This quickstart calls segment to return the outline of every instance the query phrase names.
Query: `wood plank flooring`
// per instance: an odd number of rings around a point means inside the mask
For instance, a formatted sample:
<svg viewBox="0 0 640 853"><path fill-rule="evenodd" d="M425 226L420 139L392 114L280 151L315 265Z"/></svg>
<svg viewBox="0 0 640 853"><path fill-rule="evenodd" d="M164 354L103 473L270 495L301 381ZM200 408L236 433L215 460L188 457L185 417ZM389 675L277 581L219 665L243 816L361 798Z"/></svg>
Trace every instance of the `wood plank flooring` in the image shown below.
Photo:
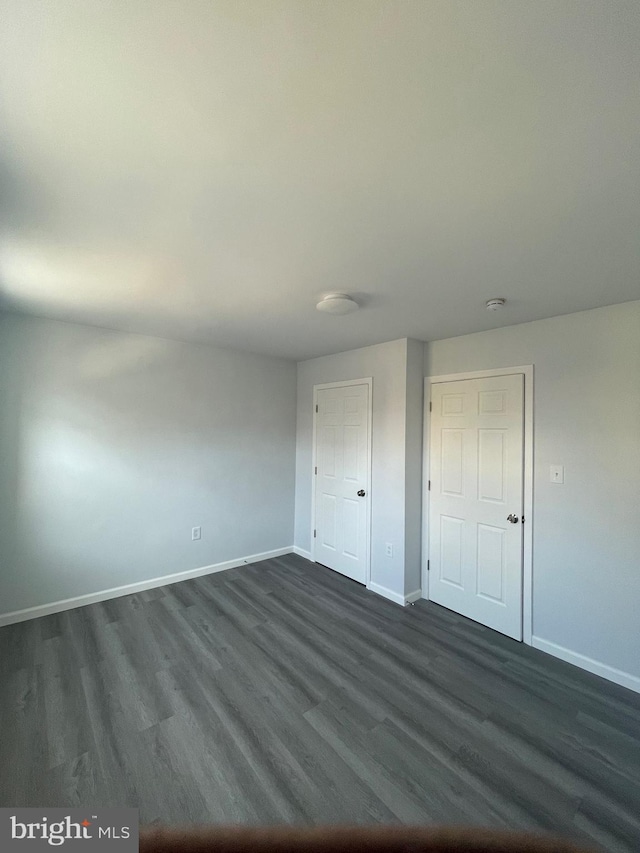
<svg viewBox="0 0 640 853"><path fill-rule="evenodd" d="M0 806L138 806L142 822L461 824L548 830L613 851L640 851L640 697L425 601L403 610L335 573L292 555L0 629Z"/></svg>

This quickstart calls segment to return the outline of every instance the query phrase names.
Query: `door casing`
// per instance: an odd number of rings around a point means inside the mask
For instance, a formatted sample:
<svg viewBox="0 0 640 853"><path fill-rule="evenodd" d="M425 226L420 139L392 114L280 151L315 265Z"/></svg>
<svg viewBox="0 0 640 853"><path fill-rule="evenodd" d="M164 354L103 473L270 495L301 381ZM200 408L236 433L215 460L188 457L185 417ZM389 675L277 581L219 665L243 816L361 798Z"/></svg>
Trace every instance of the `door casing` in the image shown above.
<svg viewBox="0 0 640 853"><path fill-rule="evenodd" d="M373 377L318 384L313 386L313 411L311 487L311 549L311 561L316 563L316 540L313 534L316 524L316 490L315 469L317 462L317 425L316 408L318 400L318 391L332 388L345 387L353 385L368 385L368 424L367 447L367 463L366 468L368 481L366 487L369 498L366 513L366 526L367 530L365 540L366 588L370 589L371 579L371 518L372 496L371 491L372 473Z"/></svg>
<svg viewBox="0 0 640 853"><path fill-rule="evenodd" d="M429 574L427 568L427 562L429 558L429 508L430 494L428 488L430 472L430 431L431 423L430 412L431 388L432 384L515 374L524 374L524 478L523 483L524 491L523 570L523 595L522 608L523 642L532 646L533 603L532 598L533 568L533 472L534 450L534 415L533 411L534 393L534 365L521 366L425 377L424 398L423 441L422 562L422 598L429 600Z"/></svg>

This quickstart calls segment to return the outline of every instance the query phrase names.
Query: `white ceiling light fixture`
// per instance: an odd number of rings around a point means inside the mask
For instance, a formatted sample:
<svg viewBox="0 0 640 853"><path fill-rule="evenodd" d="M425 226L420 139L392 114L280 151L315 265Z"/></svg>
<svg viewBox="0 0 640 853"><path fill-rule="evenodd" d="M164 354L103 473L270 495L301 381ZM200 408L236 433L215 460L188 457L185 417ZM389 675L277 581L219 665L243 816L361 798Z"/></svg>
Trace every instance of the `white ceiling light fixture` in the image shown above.
<svg viewBox="0 0 640 853"><path fill-rule="evenodd" d="M486 301L486 308L491 311L496 311L501 309L505 304L506 300L503 298L493 298Z"/></svg>
<svg viewBox="0 0 640 853"><path fill-rule="evenodd" d="M323 297L316 305L317 310L326 313L337 315L342 315L353 312L359 308L358 303L348 295L339 293L332 293Z"/></svg>

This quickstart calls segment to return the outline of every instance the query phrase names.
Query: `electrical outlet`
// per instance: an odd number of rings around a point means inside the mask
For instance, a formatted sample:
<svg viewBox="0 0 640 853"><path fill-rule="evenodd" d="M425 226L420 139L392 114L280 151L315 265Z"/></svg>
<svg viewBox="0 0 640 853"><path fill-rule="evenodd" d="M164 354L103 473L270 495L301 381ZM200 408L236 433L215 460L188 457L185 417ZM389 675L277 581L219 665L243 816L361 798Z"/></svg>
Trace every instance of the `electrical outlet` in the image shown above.
<svg viewBox="0 0 640 853"><path fill-rule="evenodd" d="M192 541L200 540L202 538L201 527L197 526L192 528Z"/></svg>
<svg viewBox="0 0 640 853"><path fill-rule="evenodd" d="M386 543L385 550L386 556L388 557L392 557L393 555L393 547L392 543Z"/></svg>

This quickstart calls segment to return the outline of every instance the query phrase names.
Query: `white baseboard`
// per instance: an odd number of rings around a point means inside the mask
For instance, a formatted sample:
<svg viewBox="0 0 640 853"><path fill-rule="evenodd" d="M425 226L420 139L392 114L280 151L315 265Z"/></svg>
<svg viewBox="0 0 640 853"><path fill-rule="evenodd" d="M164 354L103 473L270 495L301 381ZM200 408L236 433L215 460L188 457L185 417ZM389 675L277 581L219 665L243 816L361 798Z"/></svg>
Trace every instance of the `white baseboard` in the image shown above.
<svg viewBox="0 0 640 853"><path fill-rule="evenodd" d="M536 648L583 669L634 691L640 693L640 678L631 674L600 662L539 637L532 636L532 645Z"/></svg>
<svg viewBox="0 0 640 853"><path fill-rule="evenodd" d="M404 606L415 601L421 597L421 590L417 590L406 596L401 595L381 585L374 582L370 582L368 589L375 593L380 595L397 604Z"/></svg>
<svg viewBox="0 0 640 853"><path fill-rule="evenodd" d="M118 587L100 591L4 614L0 614L0 627L59 612L155 588L198 577L281 556L292 553L294 547L290 546L220 563L142 581Z"/></svg>
<svg viewBox="0 0 640 853"><path fill-rule="evenodd" d="M294 545L292 549L293 553L306 559L310 561L312 560L312 556L310 551L305 550Z"/></svg>

